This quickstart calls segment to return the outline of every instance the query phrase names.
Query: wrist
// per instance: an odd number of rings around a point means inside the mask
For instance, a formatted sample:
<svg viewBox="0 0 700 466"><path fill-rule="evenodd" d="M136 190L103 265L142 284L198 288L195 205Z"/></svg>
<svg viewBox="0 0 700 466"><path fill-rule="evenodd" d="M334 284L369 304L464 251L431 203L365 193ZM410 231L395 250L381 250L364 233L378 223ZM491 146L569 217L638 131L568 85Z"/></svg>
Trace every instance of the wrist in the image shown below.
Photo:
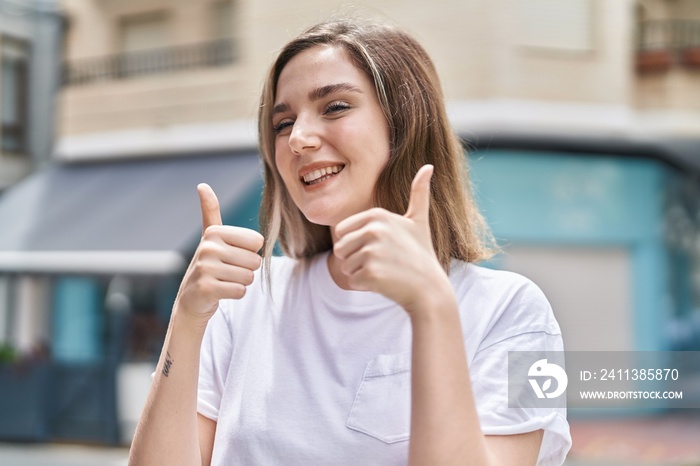
<svg viewBox="0 0 700 466"><path fill-rule="evenodd" d="M171 317L171 325L181 331L191 332L197 334L203 334L205 330L211 315L204 316L189 312L177 303L176 302Z"/></svg>
<svg viewBox="0 0 700 466"><path fill-rule="evenodd" d="M450 317L458 315L457 308L457 300L448 278L446 276L445 279L434 285L424 287L419 298L410 305L405 308L414 323L420 321L428 319L433 320L437 318Z"/></svg>

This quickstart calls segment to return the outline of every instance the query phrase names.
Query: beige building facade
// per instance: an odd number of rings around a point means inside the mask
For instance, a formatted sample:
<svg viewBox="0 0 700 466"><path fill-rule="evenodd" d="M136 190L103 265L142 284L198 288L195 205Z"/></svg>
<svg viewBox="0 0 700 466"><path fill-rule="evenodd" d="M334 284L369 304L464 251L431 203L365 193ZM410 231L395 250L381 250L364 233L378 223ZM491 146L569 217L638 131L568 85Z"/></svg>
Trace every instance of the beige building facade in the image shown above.
<svg viewBox="0 0 700 466"><path fill-rule="evenodd" d="M255 123L257 101L266 70L278 49L297 32L319 20L332 16L354 15L374 17L403 26L414 33L430 52L440 73L455 127L466 137L496 131L626 134L629 138L652 134L700 136L700 77L696 70L675 62L666 71L636 71L638 40L643 21L700 18L700 7L693 1L511 0L480 0L431 2L363 1L350 8L341 2L305 0L291 4L261 0L63 0L63 6L70 23L65 51L70 77L60 95L57 157L66 159L155 154L256 146ZM209 49L219 42L226 50L219 60L205 61ZM120 72L114 63L127 60L142 57L131 71Z"/></svg>

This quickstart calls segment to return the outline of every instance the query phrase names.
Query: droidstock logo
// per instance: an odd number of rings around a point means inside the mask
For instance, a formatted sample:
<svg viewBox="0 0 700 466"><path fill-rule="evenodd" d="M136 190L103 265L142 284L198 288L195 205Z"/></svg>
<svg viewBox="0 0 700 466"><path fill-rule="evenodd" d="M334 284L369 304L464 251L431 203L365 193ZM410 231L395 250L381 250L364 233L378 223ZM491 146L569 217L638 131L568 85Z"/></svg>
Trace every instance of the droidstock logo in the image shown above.
<svg viewBox="0 0 700 466"><path fill-rule="evenodd" d="M528 376L533 378L528 379L537 397L541 399L546 398L555 398L561 396L565 391L568 384L568 378L566 373L562 367L556 364L547 362L547 359L541 359L532 364L528 372ZM557 382L556 386L551 392L553 378ZM542 381L542 385L540 385L540 378Z"/></svg>

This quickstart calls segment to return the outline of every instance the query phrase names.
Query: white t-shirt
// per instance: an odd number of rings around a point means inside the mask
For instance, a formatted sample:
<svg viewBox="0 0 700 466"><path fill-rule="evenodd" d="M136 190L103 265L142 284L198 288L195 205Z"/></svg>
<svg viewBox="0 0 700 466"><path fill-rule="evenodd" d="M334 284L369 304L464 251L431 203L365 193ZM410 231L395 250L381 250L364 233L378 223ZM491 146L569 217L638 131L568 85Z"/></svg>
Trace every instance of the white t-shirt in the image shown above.
<svg viewBox="0 0 700 466"><path fill-rule="evenodd" d="M407 465L410 416L411 323L405 311L387 298L374 293L343 290L336 285L328 271L327 252L305 262L282 257L272 259L272 299L262 287L260 273L242 300L221 300L219 309L209 322L202 346L197 411L217 422L212 465L395 466ZM510 272L496 271L453 260L449 276L458 300L473 391L484 434L514 434L545 429L538 465L561 465L571 444L565 409L509 409L507 405L507 351L563 351L560 329L542 292L528 279Z"/></svg>

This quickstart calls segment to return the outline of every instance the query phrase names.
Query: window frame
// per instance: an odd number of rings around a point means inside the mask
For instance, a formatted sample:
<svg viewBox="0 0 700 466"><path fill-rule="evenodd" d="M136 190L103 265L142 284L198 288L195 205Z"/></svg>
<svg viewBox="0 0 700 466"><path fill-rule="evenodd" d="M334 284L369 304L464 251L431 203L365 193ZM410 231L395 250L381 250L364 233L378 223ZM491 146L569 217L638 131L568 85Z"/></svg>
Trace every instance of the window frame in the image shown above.
<svg viewBox="0 0 700 466"><path fill-rule="evenodd" d="M28 155L29 110L31 65L32 48L30 42L24 39L0 33L0 153L7 154ZM16 45L22 49L23 55L14 61L18 64L14 76L17 86L15 94L17 110L17 120L11 123L5 121L2 114L3 103L7 96L3 95L3 90L5 86L3 82L5 64L7 59L3 52L5 46L8 42ZM17 141L12 144L8 141Z"/></svg>

